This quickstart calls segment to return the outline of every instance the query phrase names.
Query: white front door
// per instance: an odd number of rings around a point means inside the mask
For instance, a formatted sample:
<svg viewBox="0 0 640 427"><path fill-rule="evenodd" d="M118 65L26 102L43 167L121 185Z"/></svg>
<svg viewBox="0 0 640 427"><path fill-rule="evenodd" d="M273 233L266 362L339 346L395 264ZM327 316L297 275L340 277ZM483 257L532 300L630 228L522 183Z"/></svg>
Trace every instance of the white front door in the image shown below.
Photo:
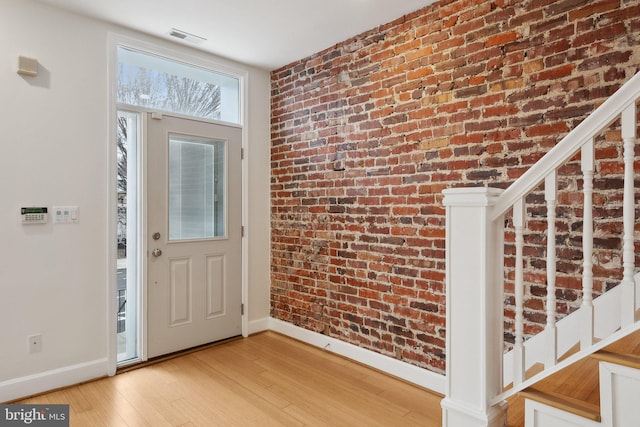
<svg viewBox="0 0 640 427"><path fill-rule="evenodd" d="M150 112L147 117L147 246L148 250L147 297L147 358L153 357L239 335L241 331L241 129L232 127L164 115L154 119Z"/></svg>

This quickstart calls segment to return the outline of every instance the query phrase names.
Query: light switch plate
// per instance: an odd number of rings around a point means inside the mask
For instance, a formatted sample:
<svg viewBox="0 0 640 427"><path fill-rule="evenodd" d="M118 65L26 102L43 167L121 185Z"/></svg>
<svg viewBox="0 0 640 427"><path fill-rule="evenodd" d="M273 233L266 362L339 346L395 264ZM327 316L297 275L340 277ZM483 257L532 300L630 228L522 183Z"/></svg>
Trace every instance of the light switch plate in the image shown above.
<svg viewBox="0 0 640 427"><path fill-rule="evenodd" d="M52 212L53 218L53 222L58 224L67 223L79 223L79 210L78 206L53 206Z"/></svg>

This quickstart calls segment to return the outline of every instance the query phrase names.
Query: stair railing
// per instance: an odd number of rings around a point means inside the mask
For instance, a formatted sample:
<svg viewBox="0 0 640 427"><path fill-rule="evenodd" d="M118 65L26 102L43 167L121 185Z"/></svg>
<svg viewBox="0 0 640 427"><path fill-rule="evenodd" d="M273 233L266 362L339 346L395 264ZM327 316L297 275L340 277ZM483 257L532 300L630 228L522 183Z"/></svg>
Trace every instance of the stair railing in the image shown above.
<svg viewBox="0 0 640 427"><path fill-rule="evenodd" d="M443 203L446 207L447 253L446 269L447 301L447 380L446 395L443 401L443 426L502 426L505 418L505 399L530 384L531 380L525 380L525 372L528 367L524 342L524 240L526 205L525 198L543 182L547 216L546 276L547 280L546 325L542 332L545 345L544 370L552 370L558 366L559 353L556 305L556 210L558 187L558 169L580 152L583 183L583 223L582 302L579 310L580 322L579 340L581 353L594 345L593 252L594 247L593 206L593 181L595 165L594 141L598 133L620 118L624 165L622 260L623 276L620 288L619 327L623 329L635 324L636 302L634 275L634 237L635 215L634 165L637 124L636 104L640 96L640 74L639 72L504 191L492 188L457 188L445 190ZM503 372L503 302L505 217L511 213L515 245L514 288L515 301L513 361L510 365L512 372ZM505 377L510 380L511 388L504 392Z"/></svg>

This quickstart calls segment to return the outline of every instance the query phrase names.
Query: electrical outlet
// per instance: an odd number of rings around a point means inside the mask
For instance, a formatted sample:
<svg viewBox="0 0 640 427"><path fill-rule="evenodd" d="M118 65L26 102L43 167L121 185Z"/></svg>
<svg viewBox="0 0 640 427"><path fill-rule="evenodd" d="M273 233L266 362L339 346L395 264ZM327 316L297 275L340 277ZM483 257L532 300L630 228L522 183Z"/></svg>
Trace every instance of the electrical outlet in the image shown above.
<svg viewBox="0 0 640 427"><path fill-rule="evenodd" d="M42 350L42 335L40 334L36 334L28 337L29 343L29 354L41 352Z"/></svg>

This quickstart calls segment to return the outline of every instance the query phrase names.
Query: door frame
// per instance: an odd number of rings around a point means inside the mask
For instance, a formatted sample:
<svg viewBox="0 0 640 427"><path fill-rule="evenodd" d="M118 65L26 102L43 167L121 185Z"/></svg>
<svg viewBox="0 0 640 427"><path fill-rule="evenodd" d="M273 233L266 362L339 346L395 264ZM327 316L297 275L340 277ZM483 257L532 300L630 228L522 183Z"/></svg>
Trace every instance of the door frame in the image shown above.
<svg viewBox="0 0 640 427"><path fill-rule="evenodd" d="M115 375L118 367L117 356L117 305L115 296L117 287L116 266L116 217L117 203L116 170L117 161L115 148L117 135L116 123L118 109L140 113L141 119L140 124L142 136L138 146L139 208L140 226L138 230L140 258L139 272L140 280L139 322L140 352L138 361L147 361L147 305L147 253L148 249L145 236L147 235L147 178L146 157L147 139L145 109L126 105L120 105L116 102L117 46L123 46L233 76L239 79L240 91L240 124L182 116L186 118L221 125L242 128L241 147L243 153L247 153L248 132L246 124L248 120L248 92L247 88L248 72L209 55L184 47L169 43L164 43L150 37L146 40L134 38L111 32L108 35L109 106L108 110L109 132L107 147L108 168L107 175L107 246L106 250L108 270L106 291L107 355L108 375ZM241 161L242 221L244 233L241 239L241 299L244 309L241 317L243 338L248 336L248 317L249 309L248 286L248 239L250 231L248 227L248 179L247 156L243 155ZM180 114L166 113L180 118Z"/></svg>

